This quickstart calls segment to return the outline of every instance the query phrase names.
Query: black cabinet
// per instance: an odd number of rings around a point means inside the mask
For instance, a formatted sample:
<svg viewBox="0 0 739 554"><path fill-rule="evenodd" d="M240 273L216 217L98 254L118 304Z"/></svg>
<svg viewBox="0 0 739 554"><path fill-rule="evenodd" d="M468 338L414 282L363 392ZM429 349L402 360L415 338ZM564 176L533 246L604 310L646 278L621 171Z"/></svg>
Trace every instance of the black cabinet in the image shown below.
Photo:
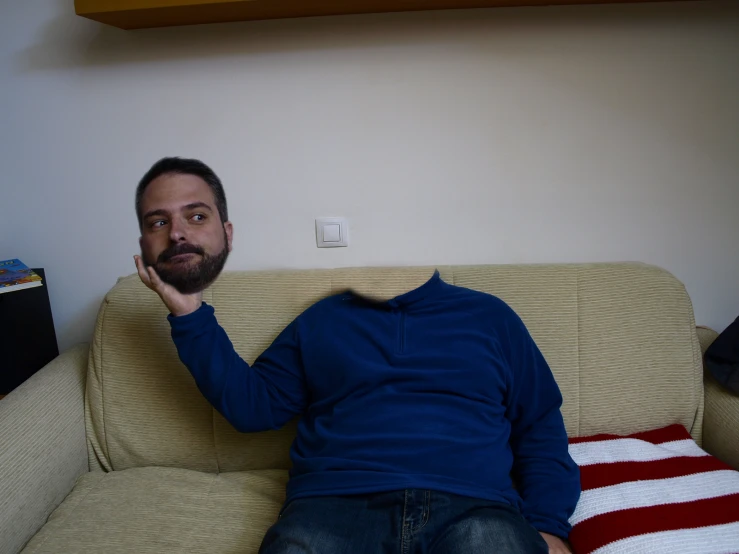
<svg viewBox="0 0 739 554"><path fill-rule="evenodd" d="M0 395L7 394L56 357L59 353L48 294L48 288L44 270L39 268L33 268L43 279L43 286L0 294Z"/></svg>

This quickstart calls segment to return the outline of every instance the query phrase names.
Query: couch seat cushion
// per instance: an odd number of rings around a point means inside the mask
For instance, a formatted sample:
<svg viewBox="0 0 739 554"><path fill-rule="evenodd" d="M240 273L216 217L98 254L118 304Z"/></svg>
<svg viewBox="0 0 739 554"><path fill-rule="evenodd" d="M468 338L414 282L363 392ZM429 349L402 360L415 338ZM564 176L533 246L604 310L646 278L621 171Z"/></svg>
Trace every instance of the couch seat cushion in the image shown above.
<svg viewBox="0 0 739 554"><path fill-rule="evenodd" d="M72 552L79 553L169 553L198 552L221 553L256 553L267 529L275 521L282 503L288 475L286 470L261 470L215 474L175 468L145 467L107 473L93 472L81 476L73 490L23 550L23 554Z"/></svg>

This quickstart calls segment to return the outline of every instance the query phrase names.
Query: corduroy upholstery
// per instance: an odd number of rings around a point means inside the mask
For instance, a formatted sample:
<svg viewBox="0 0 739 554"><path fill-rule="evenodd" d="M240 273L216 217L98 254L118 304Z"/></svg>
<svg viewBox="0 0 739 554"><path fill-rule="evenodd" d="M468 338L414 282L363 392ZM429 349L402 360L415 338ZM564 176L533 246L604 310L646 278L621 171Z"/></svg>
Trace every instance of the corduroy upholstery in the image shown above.
<svg viewBox="0 0 739 554"><path fill-rule="evenodd" d="M142 285L136 275L120 279L104 300L98 317L87 369L85 420L90 472L81 477L75 488L28 544L25 552L255 552L267 526L274 520L283 499L289 461L288 450L295 431L294 423L279 431L250 434L238 433L204 401L170 341L166 309L157 296ZM570 436L607 432L625 434L676 423L683 424L700 443L702 437L704 402L701 351L690 301L682 284L666 271L645 264L617 264L438 267L444 281L497 295L509 303L523 319L550 364L564 396L563 415ZM247 272L225 272L204 296L215 308L217 317L243 358L251 363L292 319L318 299L351 287L377 291L378 296L433 273L433 267ZM710 400L717 422L710 432L721 435L721 421L739 421L739 403L736 398L714 396Z"/></svg>

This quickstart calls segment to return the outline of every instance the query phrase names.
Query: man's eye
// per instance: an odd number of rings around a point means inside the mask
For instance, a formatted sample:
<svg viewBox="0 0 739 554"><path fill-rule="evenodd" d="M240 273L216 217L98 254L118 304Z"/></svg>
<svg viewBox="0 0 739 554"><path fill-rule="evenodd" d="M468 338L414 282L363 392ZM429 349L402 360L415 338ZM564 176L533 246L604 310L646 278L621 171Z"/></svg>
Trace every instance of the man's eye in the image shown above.
<svg viewBox="0 0 739 554"><path fill-rule="evenodd" d="M199 222L205 221L206 217L204 214L194 214L192 218L194 221Z"/></svg>
<svg viewBox="0 0 739 554"><path fill-rule="evenodd" d="M152 221L151 226L153 228L158 228L166 224L166 221L164 220L157 220L153 222Z"/></svg>

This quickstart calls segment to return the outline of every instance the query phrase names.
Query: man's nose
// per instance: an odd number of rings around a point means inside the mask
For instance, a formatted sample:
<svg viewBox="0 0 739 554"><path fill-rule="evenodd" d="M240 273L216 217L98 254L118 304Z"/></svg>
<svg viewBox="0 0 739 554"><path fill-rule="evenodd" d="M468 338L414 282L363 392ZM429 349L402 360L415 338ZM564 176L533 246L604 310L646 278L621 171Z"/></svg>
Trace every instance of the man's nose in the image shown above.
<svg viewBox="0 0 739 554"><path fill-rule="evenodd" d="M186 224L178 219L173 219L170 224L170 240L173 242L179 242L187 240L186 231Z"/></svg>

